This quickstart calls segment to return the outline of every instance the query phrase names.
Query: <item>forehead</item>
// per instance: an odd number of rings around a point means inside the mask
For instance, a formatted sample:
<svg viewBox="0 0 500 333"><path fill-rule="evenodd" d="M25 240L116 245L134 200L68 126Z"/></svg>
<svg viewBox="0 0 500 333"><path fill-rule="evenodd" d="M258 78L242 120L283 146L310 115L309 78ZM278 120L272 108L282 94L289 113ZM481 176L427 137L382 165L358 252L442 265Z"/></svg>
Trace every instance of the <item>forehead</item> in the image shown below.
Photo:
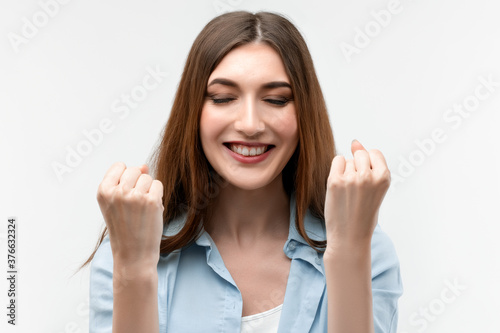
<svg viewBox="0 0 500 333"><path fill-rule="evenodd" d="M291 83L286 73L284 64L279 54L269 45L261 43L250 43L238 47L230 51L222 60L211 74L209 80L219 77L223 77L231 80L248 82L255 81L283 81Z"/></svg>

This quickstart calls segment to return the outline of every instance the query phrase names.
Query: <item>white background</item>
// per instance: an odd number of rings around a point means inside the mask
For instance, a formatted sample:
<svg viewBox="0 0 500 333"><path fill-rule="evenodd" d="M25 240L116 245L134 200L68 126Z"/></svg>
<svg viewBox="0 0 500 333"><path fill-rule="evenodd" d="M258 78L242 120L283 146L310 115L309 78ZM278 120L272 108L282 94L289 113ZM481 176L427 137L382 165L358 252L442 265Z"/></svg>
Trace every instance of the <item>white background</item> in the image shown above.
<svg viewBox="0 0 500 333"><path fill-rule="evenodd" d="M95 197L101 178L114 161L122 161L131 166L146 162L166 121L189 48L202 27L222 9L283 12L302 32L310 48L327 102L338 152L351 159L350 144L355 137L368 149L381 149L391 169L393 182L380 211L379 222L394 242L401 264L404 294L399 303L399 333L430 332L499 332L500 289L499 244L499 178L500 32L499 8L493 0L461 0L341 1L252 1L248 0L194 1L70 1L57 7L51 18L44 13L41 5L52 1L0 1L0 152L1 156L0 239L2 273L6 271L6 220L10 215L18 218L18 326L6 325L7 280L0 274L1 332L86 332L88 328L88 268L72 275L93 248L104 222ZM52 164L65 162L69 150L85 144L84 131L93 131L107 117L113 126L81 161L58 179ZM112 111L112 106L142 83L148 68L169 73L125 118ZM473 102L480 75L496 82L496 86L458 126L442 118L454 104ZM371 13L389 8L398 8L384 28ZM38 31L17 46L12 36L22 37L28 21L39 25ZM447 139L427 146L426 152L415 143L428 141L439 128ZM341 45L359 48L349 57L342 52ZM370 35L361 45L360 31L367 29ZM414 164L411 171L403 175L405 162ZM463 287L453 293L446 282Z"/></svg>

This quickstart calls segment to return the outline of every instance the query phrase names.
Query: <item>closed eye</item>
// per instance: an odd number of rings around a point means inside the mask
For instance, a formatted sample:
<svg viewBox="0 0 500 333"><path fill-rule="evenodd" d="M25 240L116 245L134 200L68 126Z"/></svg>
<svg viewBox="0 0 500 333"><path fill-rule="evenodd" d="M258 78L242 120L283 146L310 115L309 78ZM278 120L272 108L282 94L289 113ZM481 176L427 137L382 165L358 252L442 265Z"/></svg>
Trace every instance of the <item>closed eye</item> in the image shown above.
<svg viewBox="0 0 500 333"><path fill-rule="evenodd" d="M269 102L267 103L273 104L279 106L284 106L292 99L266 99L263 101Z"/></svg>
<svg viewBox="0 0 500 333"><path fill-rule="evenodd" d="M288 104L288 102L294 100L290 98L276 99L267 98L267 99L262 100L268 103L277 106L284 106ZM210 100L215 104L227 104L233 101L237 99L232 97L224 98L220 98L210 97Z"/></svg>
<svg viewBox="0 0 500 333"><path fill-rule="evenodd" d="M228 103L233 100L235 100L235 98L225 98L221 99L211 98L214 104L224 104Z"/></svg>

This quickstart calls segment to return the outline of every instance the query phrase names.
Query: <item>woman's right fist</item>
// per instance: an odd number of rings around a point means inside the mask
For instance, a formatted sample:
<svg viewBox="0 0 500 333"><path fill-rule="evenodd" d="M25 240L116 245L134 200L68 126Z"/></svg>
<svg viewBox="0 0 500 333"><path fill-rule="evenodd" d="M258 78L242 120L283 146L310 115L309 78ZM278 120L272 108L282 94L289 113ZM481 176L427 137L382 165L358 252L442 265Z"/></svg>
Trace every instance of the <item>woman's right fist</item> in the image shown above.
<svg viewBox="0 0 500 333"><path fill-rule="evenodd" d="M164 207L162 202L163 192L163 184L158 180L153 180L149 174L147 164L140 167L128 167L122 162L116 162L108 170L98 188L97 200L109 232L109 238L114 260L124 265L156 267L159 259L159 251L163 228L163 213Z"/></svg>

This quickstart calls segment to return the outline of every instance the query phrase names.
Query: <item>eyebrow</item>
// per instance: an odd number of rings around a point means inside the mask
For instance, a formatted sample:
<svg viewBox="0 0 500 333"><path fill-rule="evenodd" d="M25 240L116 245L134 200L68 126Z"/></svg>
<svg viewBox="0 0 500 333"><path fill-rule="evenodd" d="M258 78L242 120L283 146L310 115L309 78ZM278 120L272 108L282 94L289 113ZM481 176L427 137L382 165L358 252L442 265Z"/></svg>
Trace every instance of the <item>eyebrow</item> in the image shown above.
<svg viewBox="0 0 500 333"><path fill-rule="evenodd" d="M216 78L209 83L207 87L209 87L216 84L219 84L228 86L238 88L238 87L237 83L231 80L223 78ZM292 88L290 84L288 82L282 81L273 81L267 83L262 86L263 89L270 89L282 87Z"/></svg>

